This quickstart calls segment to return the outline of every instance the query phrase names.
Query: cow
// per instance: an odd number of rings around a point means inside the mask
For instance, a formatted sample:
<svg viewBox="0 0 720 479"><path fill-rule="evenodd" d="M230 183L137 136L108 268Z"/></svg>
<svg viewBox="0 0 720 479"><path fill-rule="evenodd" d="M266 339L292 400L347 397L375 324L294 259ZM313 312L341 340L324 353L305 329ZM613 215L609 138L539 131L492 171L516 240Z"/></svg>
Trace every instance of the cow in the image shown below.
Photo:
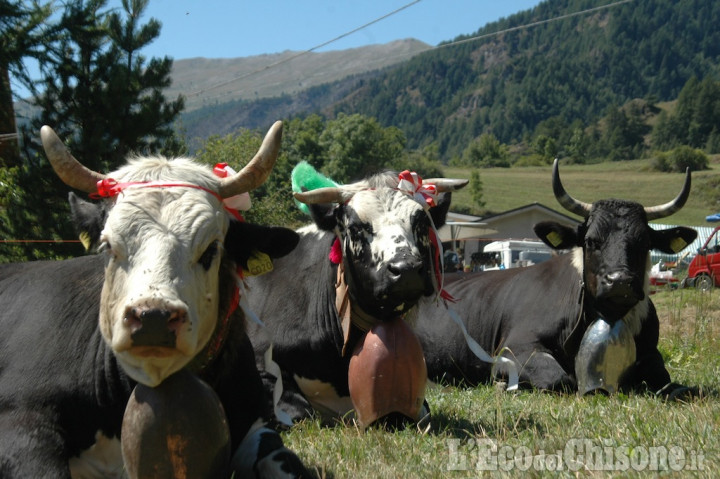
<svg viewBox="0 0 720 479"><path fill-rule="evenodd" d="M70 192L71 213L83 240L99 253L60 261L41 261L0 265L0 478L54 477L124 477L119 438L126 404L137 383L154 387L179 370L189 370L211 385L223 405L230 433L233 474L240 477L299 476L307 472L297 456L285 447L276 430L269 428L271 416L245 325L239 277L253 253L276 257L286 254L297 244L298 235L290 229L254 225L231 218L222 201L253 189L265 181L277 157L283 123L274 123L257 154L241 172L221 179L209 168L187 158L137 157L107 176L89 170L75 160L51 128L44 126L40 133L47 156L59 176L68 186L103 197L99 202L86 201Z"/></svg>
<svg viewBox="0 0 720 479"><path fill-rule="evenodd" d="M419 192L398 188L403 181L396 172L382 172L352 184L295 193L295 199L308 205L314 222L297 230L300 236L299 245L290 254L276 261L273 272L249 279L251 308L265 321L265 328L251 326L250 334L260 368L264 370L268 387L274 387L275 380L264 367L266 354L269 350L282 375L283 396L279 406L295 422L316 413L323 421L331 422L354 411L348 385L348 369L353 347L364 333L374 325L400 317L412 322L419 298L436 295L439 266L435 230L444 224L453 191L464 187L468 180L426 179L422 185L434 184L439 193L433 206L426 210L426 199L418 198Z"/></svg>
<svg viewBox="0 0 720 479"><path fill-rule="evenodd" d="M677 253L695 239L696 231L682 226L657 232L648 225L648 221L668 216L681 208L689 196L691 179L688 171L682 190L673 201L659 206L645 207L635 202L615 199L598 200L591 204L573 199L562 186L557 160L553 167L552 185L555 196L564 208L585 219L576 229L550 220L533 226L537 236L552 249L570 251L529 267L456 275L446 278L446 291L458 301L448 306L463 320L470 335L487 351L498 352L516 361L520 370L521 386L545 390L568 391L577 389L575 361L586 330L600 317L612 324L622 319L634 338L636 359L623 378L623 388L661 390L670 384L670 378L658 349L659 323L655 308L649 297L650 250L655 249L671 254ZM416 330L425 353L429 377L435 380L472 385L493 380L491 366L477 360L467 347L459 328L448 321L446 308L423 303L416 325Z"/></svg>

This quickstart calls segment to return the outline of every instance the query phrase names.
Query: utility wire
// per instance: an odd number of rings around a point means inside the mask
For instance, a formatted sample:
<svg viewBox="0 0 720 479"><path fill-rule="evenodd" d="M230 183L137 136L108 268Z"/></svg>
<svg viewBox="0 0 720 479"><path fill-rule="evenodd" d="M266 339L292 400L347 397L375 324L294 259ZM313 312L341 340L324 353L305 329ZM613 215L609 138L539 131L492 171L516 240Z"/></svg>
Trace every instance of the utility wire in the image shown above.
<svg viewBox="0 0 720 479"><path fill-rule="evenodd" d="M613 3L580 11L552 18L514 27L512 27L502 30L481 35L436 46L434 49L437 49L466 43L505 33L529 28L585 14L613 7L634 1L635 0L621 0Z"/></svg>
<svg viewBox="0 0 720 479"><path fill-rule="evenodd" d="M340 35L332 39L306 50L302 51L297 54L266 66L262 68L217 84L207 88L188 93L186 97L196 96L207 91L213 90L258 73L278 66L291 61L337 41L365 28L400 12L420 2L422 0L415 0L407 4L378 18Z"/></svg>
<svg viewBox="0 0 720 479"><path fill-rule="evenodd" d="M365 28L400 12L420 2L422 0L415 0L391 12L354 29L316 46L292 56L212 86L189 93L184 96L189 97L194 97L240 80L271 69L305 55L337 41ZM528 29L537 26L614 7L634 1L635 0L620 0L612 3L575 12L551 18L472 37L435 46L421 52L415 52L411 54L423 53L427 51L453 46L487 38L518 30ZM400 57L408 55L407 53L396 56ZM211 100L218 97L211 97L206 100ZM223 93L223 98L228 93Z"/></svg>

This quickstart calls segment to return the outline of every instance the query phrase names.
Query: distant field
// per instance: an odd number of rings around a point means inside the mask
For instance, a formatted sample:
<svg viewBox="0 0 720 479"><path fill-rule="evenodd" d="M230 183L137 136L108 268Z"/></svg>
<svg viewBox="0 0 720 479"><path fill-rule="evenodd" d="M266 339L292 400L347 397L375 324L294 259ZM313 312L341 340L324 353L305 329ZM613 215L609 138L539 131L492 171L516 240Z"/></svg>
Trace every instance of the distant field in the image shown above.
<svg viewBox="0 0 720 479"><path fill-rule="evenodd" d="M648 170L648 159L622 162L608 162L592 165L561 165L560 170L562 181L567 191L577 199L588 202L608 198L617 198L637 201L644 205L652 205L665 203L673 199L681 189L685 176L677 173L662 173ZM551 184L551 166L543 167L493 168L479 170L487 209L496 213L537 202L568 215L559 205L553 196ZM693 189L685 207L674 215L658 222L694 226L707 225L705 217L718 211L702 201L694 192L695 187L720 172L720 164L712 161L710 170L693 173ZM453 203L457 205L471 206L469 188L454 194ZM450 167L444 169L447 177L470 178L470 170Z"/></svg>

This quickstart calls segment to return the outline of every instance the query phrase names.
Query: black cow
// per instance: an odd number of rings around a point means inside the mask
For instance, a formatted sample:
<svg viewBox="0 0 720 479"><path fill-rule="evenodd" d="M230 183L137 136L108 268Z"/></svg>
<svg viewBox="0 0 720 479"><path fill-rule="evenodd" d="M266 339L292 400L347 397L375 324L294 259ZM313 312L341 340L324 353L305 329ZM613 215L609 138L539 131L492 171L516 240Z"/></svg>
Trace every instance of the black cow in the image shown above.
<svg viewBox="0 0 720 479"><path fill-rule="evenodd" d="M253 249L274 258L288 253L297 244L297 234L291 230L257 226L233 220L223 207L223 199L255 188L265 180L277 156L281 132L280 121L272 127L255 159L237 175L221 180L206 167L186 159L138 158L108 177L87 170L72 157L49 127L42 127L44 147L58 175L71 186L108 197L97 204L81 200L71 193L72 212L83 238L103 253L61 261L44 261L0 265L0 478L124 477L119 437L126 403L137 382L153 387L180 369L188 367L213 387L224 407L230 431L234 473L244 477L302 475L305 470L297 457L283 446L278 433L265 426L271 415L246 329L243 308L234 308L238 267L245 267Z"/></svg>
<svg viewBox="0 0 720 479"><path fill-rule="evenodd" d="M277 261L273 272L250 280L250 307L265 321L265 328L251 326L250 334L261 368L265 352L272 346L272 356L282 371L285 394L281 405L295 421L315 411L325 418L341 417L353 410L348 387L348 367L354 344L365 331L379 322L400 317L413 317L419 298L436 293L435 270L439 267L433 258L437 251L431 240L431 219L437 229L444 224L451 197L450 191L464 187L468 180L426 180L425 184L435 184L441 193L435 205L426 212L422 202L413 198L413 192L400 191L397 173L383 173L353 184L295 194L298 200L309 205L315 223L298 230L300 237L299 245L293 252ZM341 245L342 259L352 321L344 330L337 303L338 266L328 258L335 240Z"/></svg>
<svg viewBox="0 0 720 479"><path fill-rule="evenodd" d="M611 323L622 319L634 336L637 360L624 377L624 386L644 386L657 391L670 383L670 378L657 347L659 328L657 313L648 295L650 261L649 250L655 249L668 253L677 253L696 238L696 231L682 227L655 232L647 221L668 216L683 206L690 192L690 175L688 171L682 191L672 202L648 209L635 202L611 199L588 204L572 199L562 187L556 161L553 171L553 187L556 198L568 210L584 217L584 222L575 229L555 222L543 222L535 225L535 233L553 249L572 251L534 266L454 276L446 279L446 290L459 301L451 306L466 323L470 335L490 353L508 348L504 355L515 359L520 367L521 384L541 389L556 390L576 389L575 361L584 332L599 316ZM448 320L446 308L426 303L421 309L416 328L422 344L430 377L436 380L463 381L468 385L491 380L490 365L479 361L468 349L458 328Z"/></svg>

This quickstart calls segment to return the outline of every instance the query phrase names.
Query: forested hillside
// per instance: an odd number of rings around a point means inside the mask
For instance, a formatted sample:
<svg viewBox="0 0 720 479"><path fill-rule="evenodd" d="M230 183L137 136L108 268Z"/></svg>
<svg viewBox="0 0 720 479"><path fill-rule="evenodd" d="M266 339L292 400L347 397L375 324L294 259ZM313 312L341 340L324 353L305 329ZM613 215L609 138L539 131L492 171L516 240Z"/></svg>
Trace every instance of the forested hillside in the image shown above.
<svg viewBox="0 0 720 479"><path fill-rule="evenodd" d="M675 99L686 82L693 76L717 75L720 52L720 2L709 0L644 0L631 2L611 8L428 52L418 56L380 77L364 83L360 89L335 107L335 111L356 112L376 117L382 124L398 126L406 133L411 149L438 140L442 156L458 155L471 140L484 132L491 132L503 143L517 142L534 131L537 124L551 117L560 117L567 125L578 119L586 126L604 114L611 105L619 106L634 98L648 98L661 101ZM478 36L576 12L599 5L595 0L551 0L497 23L488 25L469 36Z"/></svg>
<svg viewBox="0 0 720 479"><path fill-rule="evenodd" d="M436 142L443 162L460 156L468 145L482 134L491 134L502 143L530 145L538 134L537 127L550 120L556 129L563 128L568 131L589 127L633 99L644 99L651 110L657 102L675 100L690 78L718 77L720 70L720 2L709 0L638 0L576 16L572 14L612 3L593 0L548 0L529 10L488 25L455 41L486 35L481 39L434 49L370 77L360 77L308 90L298 95L257 102L240 102L223 107L224 115L245 118L241 125L252 128L266 125L271 119L317 112L333 118L338 112L357 113L376 118L382 125L398 127L406 134L409 149L417 149ZM196 127L199 123L214 126L206 130L221 134L231 131L212 121L218 110L205 109L185 118L189 136L204 136ZM492 33L514 29L497 35Z"/></svg>

